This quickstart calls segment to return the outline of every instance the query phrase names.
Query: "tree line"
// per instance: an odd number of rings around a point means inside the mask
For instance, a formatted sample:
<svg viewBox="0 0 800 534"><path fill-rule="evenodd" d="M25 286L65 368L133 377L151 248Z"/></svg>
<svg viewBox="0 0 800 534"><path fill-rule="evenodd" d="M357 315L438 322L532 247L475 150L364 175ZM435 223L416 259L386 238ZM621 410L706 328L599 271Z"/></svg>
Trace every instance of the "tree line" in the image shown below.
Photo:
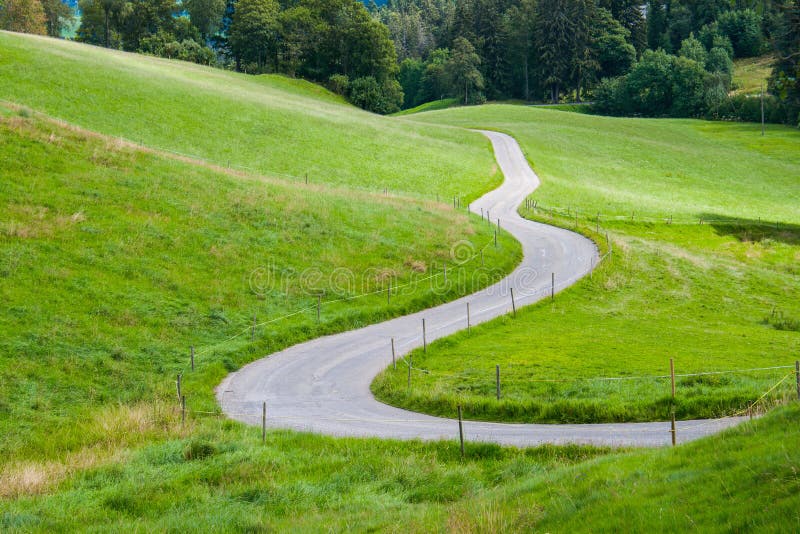
<svg viewBox="0 0 800 534"><path fill-rule="evenodd" d="M248 73L281 73L322 83L365 109L385 114L443 98L454 98L465 104L514 99L533 101L594 100L596 110L610 114L732 118L751 118L753 103L745 97L730 97L733 59L772 52L777 59L769 85L768 114L774 120L796 123L800 109L800 29L799 0L757 0L390 0L380 8L372 1L368 7L358 0L77 0L81 16L76 39L98 45L229 68ZM73 10L59 0L0 0L0 28L59 36L73 20Z"/></svg>
<svg viewBox="0 0 800 534"><path fill-rule="evenodd" d="M465 103L514 99L555 102L588 98L596 101L595 109L607 113L630 115L736 118L751 118L753 104L744 97L730 98L733 59L773 52L779 57L770 85L770 114L774 120L797 123L798 35L798 0L777 4L767 0L460 0L389 0L386 5L372 9L390 30L400 63L400 80L404 93L404 108L447 96Z"/></svg>

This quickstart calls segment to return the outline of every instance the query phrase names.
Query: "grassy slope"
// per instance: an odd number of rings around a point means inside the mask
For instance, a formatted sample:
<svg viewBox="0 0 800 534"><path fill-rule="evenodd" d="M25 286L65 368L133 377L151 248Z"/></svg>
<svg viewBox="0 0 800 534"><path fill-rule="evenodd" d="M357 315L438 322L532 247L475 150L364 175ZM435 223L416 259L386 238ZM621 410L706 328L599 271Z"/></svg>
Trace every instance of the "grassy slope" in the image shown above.
<svg viewBox="0 0 800 534"><path fill-rule="evenodd" d="M119 402L129 406L174 394L174 374L186 368L189 345L198 346L198 372L186 375L184 388L194 409L215 409L212 390L229 369L298 341L426 307L472 289L463 287L437 293L423 281L412 291L397 293L388 307L384 293L348 302L327 302L384 288L388 279L395 285L407 283L447 261L452 271L451 246L464 239L479 247L491 242L491 230L446 207L373 194L333 191L317 186L305 188L255 177L238 177L119 145L35 118L25 119L6 110L0 117L0 165L4 174L0 194L0 295L4 311L0 315L0 431L4 436L0 448L4 461L60 455L65 450L77 450L93 440L76 421L91 416L97 407ZM502 251L486 250L491 277L498 278L519 260L519 246L504 234ZM248 334L219 346L213 345L247 328L254 315L264 322L308 306L306 313L259 328L254 342ZM315 324L316 290L323 291L322 323ZM481 266L475 260L461 268L471 272ZM352 272L352 280L331 275Z"/></svg>
<svg viewBox="0 0 800 534"><path fill-rule="evenodd" d="M543 204L579 207L585 232L596 225L584 216L600 212L604 222L613 214L674 214L676 223L700 216L737 219L736 224L672 224L618 220L603 223L612 235L617 251L591 278L549 304L542 304L520 312L515 320L507 317L429 347L427 355L415 354L414 363L432 373L417 373L413 390L408 392L402 372L385 372L372 388L391 403L440 414L451 414L459 402L472 418L531 421L587 421L665 419L671 406L668 380L593 382L570 380L606 376L668 375L668 358L675 357L678 374L793 364L800 344L797 331L775 329L774 308L787 319L800 319L796 295L800 254L800 181L800 135L795 130L775 128L763 139L749 125L678 121L615 119L517 107L489 106L419 115L417 119L504 130L516 136L542 179L542 188L533 195ZM679 379L677 407L678 417L713 416L744 408L789 371L778 371ZM494 365L501 364L503 400L495 400ZM773 225L755 225L758 215L787 221L776 230ZM772 395L775 399L791 392L788 381ZM574 219L566 216L553 222L571 227Z"/></svg>
<svg viewBox="0 0 800 534"><path fill-rule="evenodd" d="M733 94L759 94L762 88L766 91L767 81L771 74L772 69L772 65L775 61L774 57L769 55L759 57L738 59L734 61L733 90Z"/></svg>
<svg viewBox="0 0 800 534"><path fill-rule="evenodd" d="M494 532L525 531L559 532L680 531L691 529L712 532L748 531L783 532L800 529L800 454L798 450L800 407L795 404L723 434L672 449L618 453L601 457L603 451L574 447L542 447L523 451L467 443L467 460L460 461L456 442L429 444L372 440L336 439L292 433L270 432L265 445L258 444L257 431L229 423L205 423L192 439L177 438L126 453L123 461L113 461L68 477L50 494L0 501L0 528L11 530L42 532L60 530L111 531L185 531L188 525L197 532L285 531Z"/></svg>
<svg viewBox="0 0 800 534"><path fill-rule="evenodd" d="M17 102L94 131L213 160L219 164L252 169L265 174L285 173L299 178L308 173L312 183L332 183L378 191L387 186L391 191L449 198L459 193L469 200L499 184L501 176L494 172L487 141L478 134L452 129L412 124L359 111L315 85L278 76L254 77L191 64L105 50L72 42L0 32L0 98Z"/></svg>
<svg viewBox="0 0 800 534"><path fill-rule="evenodd" d="M403 110L393 114L395 117L415 114L420 112L437 110L450 108L451 107L458 106L458 100L454 98L449 98L447 99L438 100L425 103L410 109Z"/></svg>

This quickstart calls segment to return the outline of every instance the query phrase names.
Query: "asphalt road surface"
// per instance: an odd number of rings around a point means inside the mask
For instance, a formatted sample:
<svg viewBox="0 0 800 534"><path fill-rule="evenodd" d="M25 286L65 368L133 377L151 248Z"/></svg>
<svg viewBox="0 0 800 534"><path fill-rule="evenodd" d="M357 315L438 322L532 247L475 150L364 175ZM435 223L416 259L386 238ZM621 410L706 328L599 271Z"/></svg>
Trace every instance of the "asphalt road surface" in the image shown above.
<svg viewBox="0 0 800 534"><path fill-rule="evenodd" d="M423 344L421 321L425 318L427 343L466 328L466 304L470 302L471 324L479 324L511 311L510 291L513 287L516 306L520 307L550 297L553 272L558 292L589 273L599 260L597 248L590 240L573 232L522 219L515 210L540 183L515 140L504 134L485 131L494 148L496 159L505 177L503 185L470 204L472 212L488 214L494 224L496 220L522 244L525 259L510 275L497 284L458 300L416 313L359 329L302 343L256 361L227 376L217 389L217 397L226 416L250 424L261 425L262 402L267 403L267 426L339 436L375 437L395 439L458 440L457 420L429 416L389 406L376 400L370 392L370 384L378 373L391 364L390 340L393 336L398 358ZM601 424L513 424L464 421L465 440L520 446L572 443L620 446L658 446L671 443L669 422ZM742 418L728 418L719 420L683 421L677 423L677 440L683 442L702 437L738 423Z"/></svg>

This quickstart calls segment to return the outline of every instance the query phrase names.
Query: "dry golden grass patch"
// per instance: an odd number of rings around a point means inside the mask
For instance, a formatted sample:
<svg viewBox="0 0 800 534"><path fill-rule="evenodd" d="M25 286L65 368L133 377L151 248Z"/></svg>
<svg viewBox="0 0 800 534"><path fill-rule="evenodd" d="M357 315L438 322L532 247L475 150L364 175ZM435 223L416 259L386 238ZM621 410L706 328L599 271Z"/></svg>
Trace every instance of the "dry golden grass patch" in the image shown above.
<svg viewBox="0 0 800 534"><path fill-rule="evenodd" d="M76 424L76 431L83 435L86 446L76 451L65 452L61 458L42 460L13 460L0 467L0 498L14 498L45 493L73 474L113 463L123 463L130 452L128 448L142 443L149 439L177 437L190 435L195 426L190 419L182 427L179 412L175 406L160 401L145 403L108 406L96 412L87 421Z"/></svg>

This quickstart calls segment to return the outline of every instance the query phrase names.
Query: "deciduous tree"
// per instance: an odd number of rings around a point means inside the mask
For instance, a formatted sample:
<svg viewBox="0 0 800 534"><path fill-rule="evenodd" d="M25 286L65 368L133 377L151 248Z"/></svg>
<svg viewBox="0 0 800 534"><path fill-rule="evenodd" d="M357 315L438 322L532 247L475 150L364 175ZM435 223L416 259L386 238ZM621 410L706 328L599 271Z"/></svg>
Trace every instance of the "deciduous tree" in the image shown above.
<svg viewBox="0 0 800 534"><path fill-rule="evenodd" d="M11 31L43 35L47 34L46 19L44 10L40 0L5 0L0 7L0 28Z"/></svg>

